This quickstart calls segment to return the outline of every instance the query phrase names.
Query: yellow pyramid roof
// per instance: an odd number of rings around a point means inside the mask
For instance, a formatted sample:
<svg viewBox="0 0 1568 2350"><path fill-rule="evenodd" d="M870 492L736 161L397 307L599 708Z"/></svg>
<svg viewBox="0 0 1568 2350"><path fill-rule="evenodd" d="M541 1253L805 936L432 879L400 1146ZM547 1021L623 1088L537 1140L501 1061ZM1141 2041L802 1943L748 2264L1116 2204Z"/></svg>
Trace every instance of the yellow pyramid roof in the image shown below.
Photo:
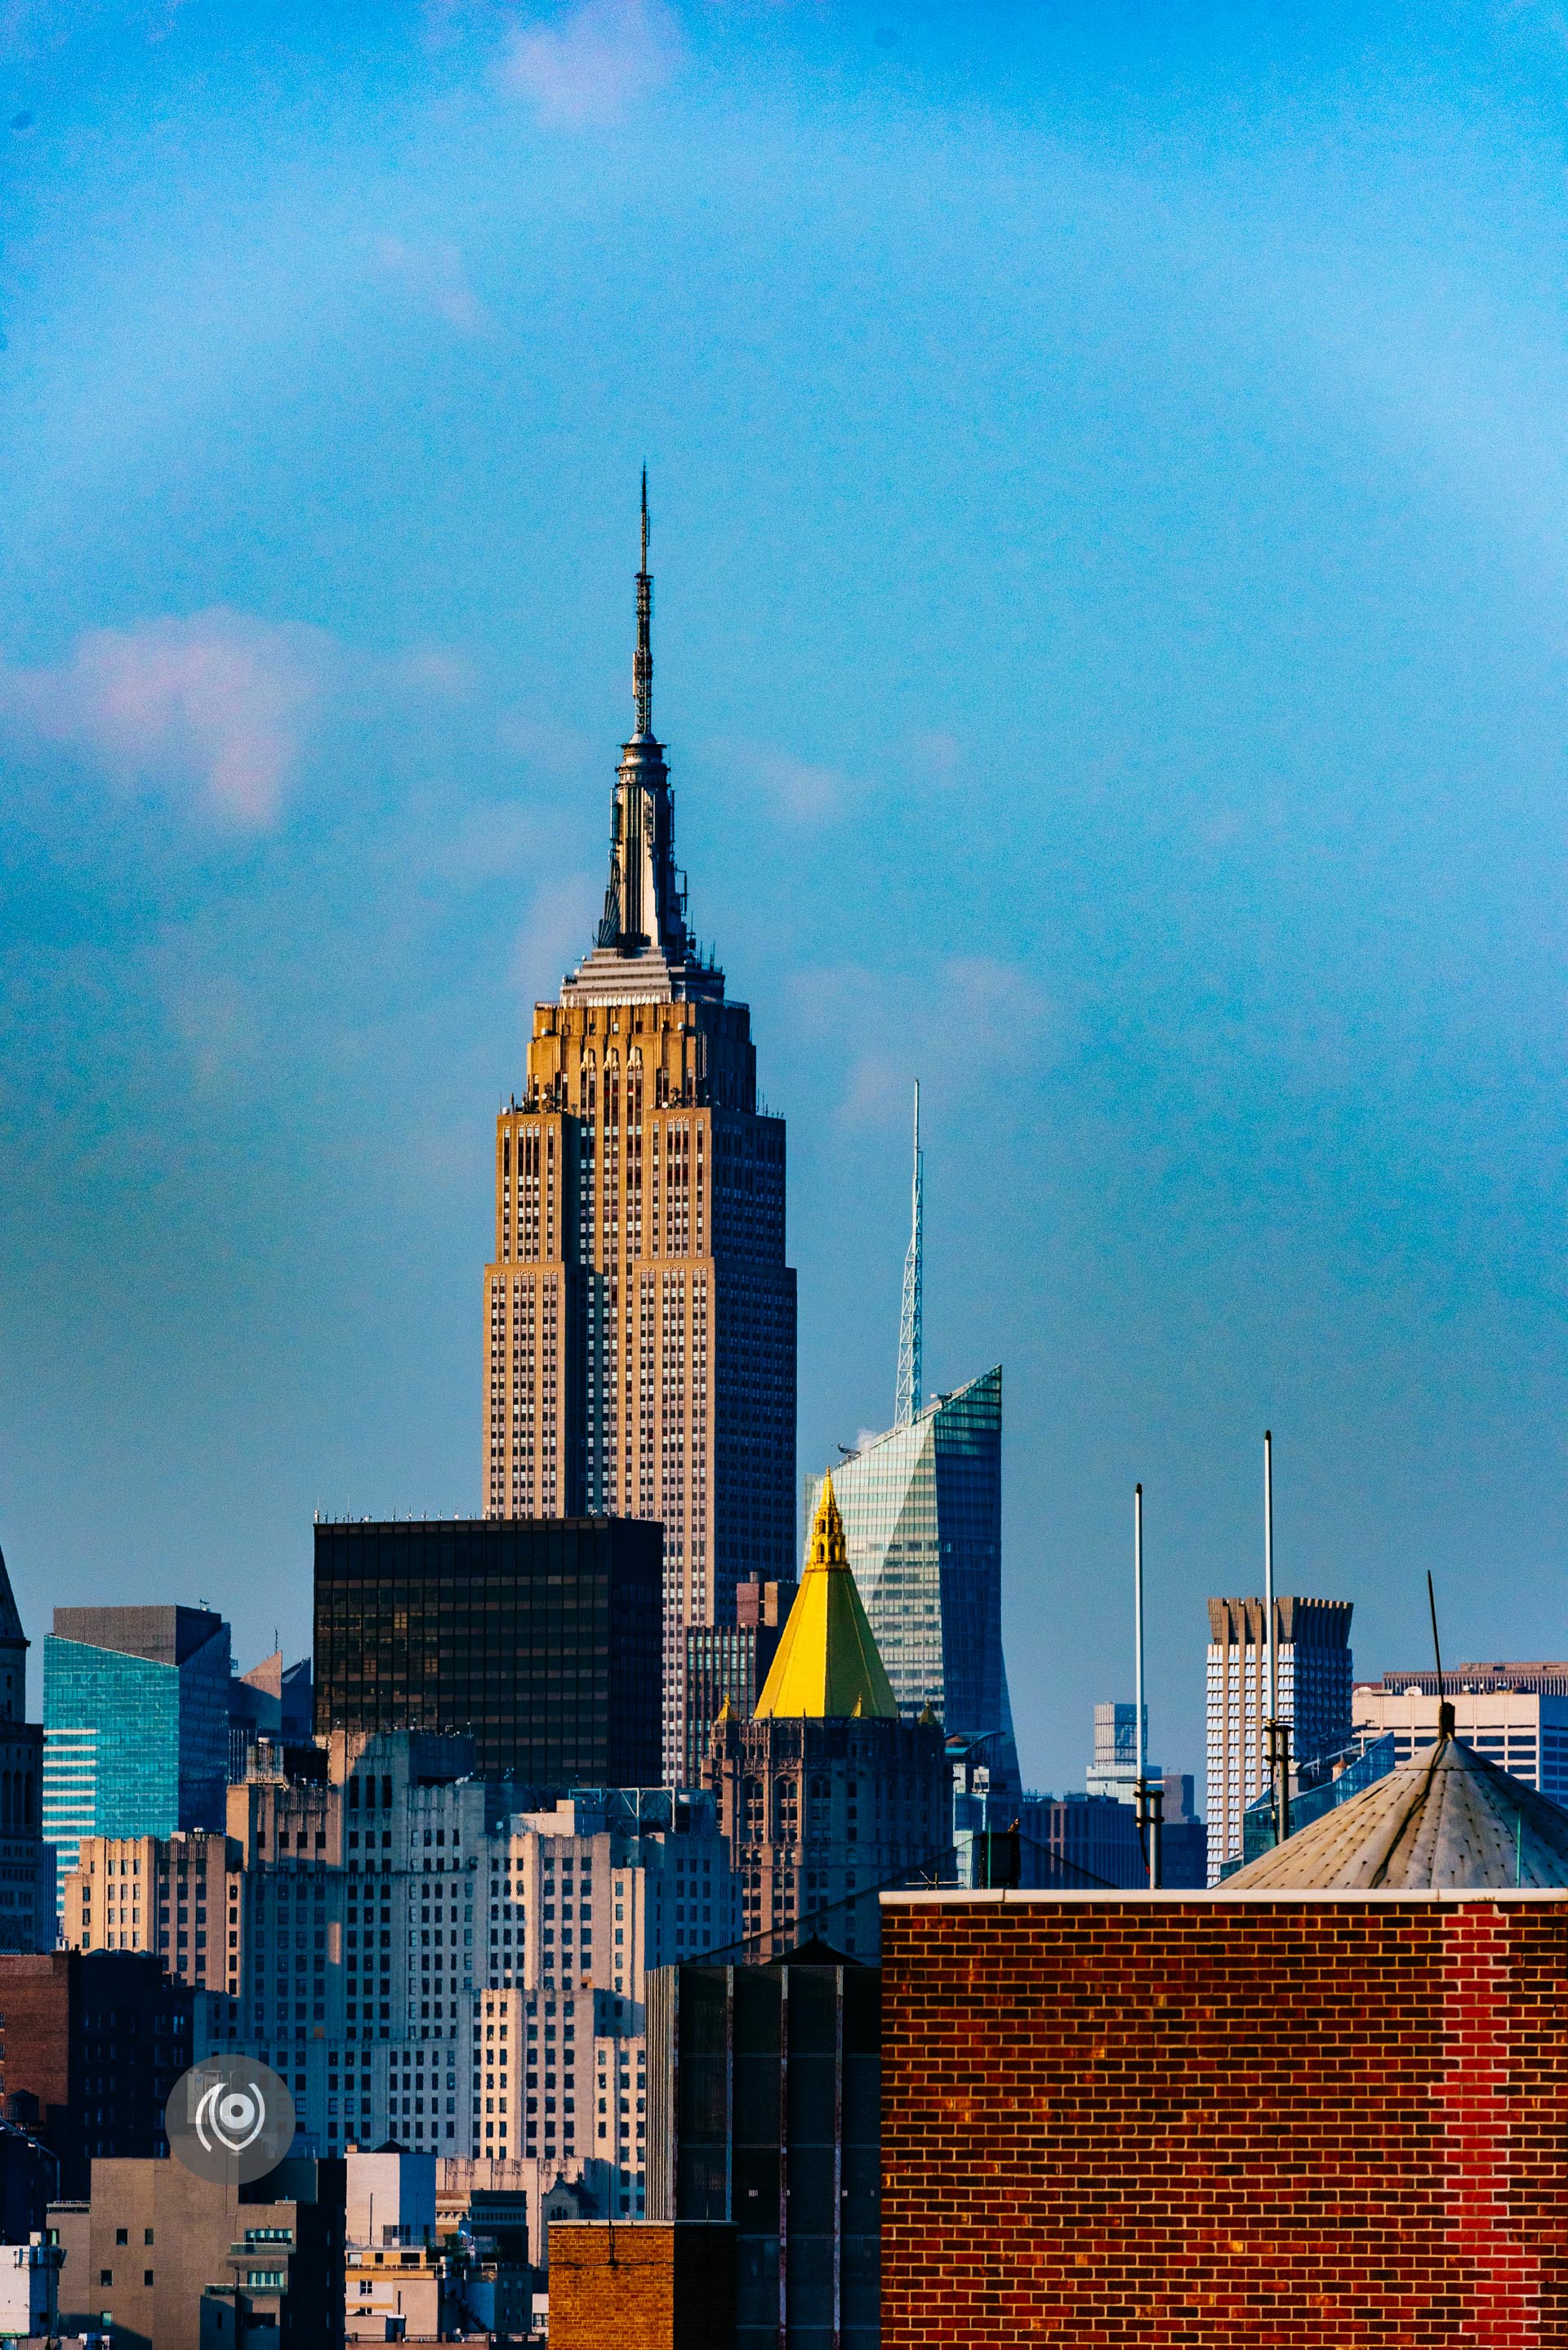
<svg viewBox="0 0 1568 2350"><path fill-rule="evenodd" d="M848 1564L842 1520L829 1475L825 1477L805 1570L755 1711L756 1718L898 1718L898 1709Z"/></svg>

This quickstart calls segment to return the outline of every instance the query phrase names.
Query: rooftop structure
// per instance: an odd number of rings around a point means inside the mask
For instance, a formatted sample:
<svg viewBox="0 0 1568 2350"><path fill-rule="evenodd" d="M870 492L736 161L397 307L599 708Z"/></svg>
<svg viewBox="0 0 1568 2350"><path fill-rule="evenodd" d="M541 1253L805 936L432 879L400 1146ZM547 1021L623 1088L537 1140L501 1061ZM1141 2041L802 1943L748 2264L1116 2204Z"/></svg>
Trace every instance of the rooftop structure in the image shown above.
<svg viewBox="0 0 1568 2350"><path fill-rule="evenodd" d="M820 1491L804 1575L755 1709L758 1720L771 1716L898 1719L899 1711L847 1560L843 1523L829 1475Z"/></svg>
<svg viewBox="0 0 1568 2350"><path fill-rule="evenodd" d="M1454 1735L1451 1710L1445 1706L1438 1742L1229 1877L1220 1889L1222 1898L1266 1890L1363 1888L1457 1889L1568 1887L1568 1812L1501 1769Z"/></svg>

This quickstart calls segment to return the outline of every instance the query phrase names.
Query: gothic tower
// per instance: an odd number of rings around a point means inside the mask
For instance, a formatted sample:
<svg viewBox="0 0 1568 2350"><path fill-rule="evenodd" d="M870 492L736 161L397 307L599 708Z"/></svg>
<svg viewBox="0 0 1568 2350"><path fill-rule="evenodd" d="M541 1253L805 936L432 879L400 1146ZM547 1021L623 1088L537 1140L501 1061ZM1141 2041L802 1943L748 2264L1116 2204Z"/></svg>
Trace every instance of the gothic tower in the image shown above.
<svg viewBox="0 0 1568 2350"><path fill-rule="evenodd" d="M612 801L608 882L594 946L551 1002L536 1004L524 1089L497 1118L495 1255L485 1274L484 1511L491 1516L622 1515L661 1520L665 1539L666 1773L678 1773L684 1626L733 1620L736 1582L791 1575L794 1522L795 1287L785 1248L784 1122L759 1108L748 1007L726 999L724 975L687 929L685 879L675 865L670 769L651 725L651 601L645 476L634 682L635 729L622 750Z"/></svg>

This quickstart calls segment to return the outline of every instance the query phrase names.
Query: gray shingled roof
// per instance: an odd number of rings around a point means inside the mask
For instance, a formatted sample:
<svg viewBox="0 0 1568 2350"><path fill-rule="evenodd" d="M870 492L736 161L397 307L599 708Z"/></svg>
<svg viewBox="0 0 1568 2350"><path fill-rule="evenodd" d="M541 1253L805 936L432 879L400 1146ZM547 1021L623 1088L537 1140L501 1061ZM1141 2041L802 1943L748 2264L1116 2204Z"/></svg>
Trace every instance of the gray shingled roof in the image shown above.
<svg viewBox="0 0 1568 2350"><path fill-rule="evenodd" d="M1568 1887L1568 1812L1449 1735L1237 1872L1217 1889L1220 1896L1261 1890L1359 1888L1483 1888Z"/></svg>

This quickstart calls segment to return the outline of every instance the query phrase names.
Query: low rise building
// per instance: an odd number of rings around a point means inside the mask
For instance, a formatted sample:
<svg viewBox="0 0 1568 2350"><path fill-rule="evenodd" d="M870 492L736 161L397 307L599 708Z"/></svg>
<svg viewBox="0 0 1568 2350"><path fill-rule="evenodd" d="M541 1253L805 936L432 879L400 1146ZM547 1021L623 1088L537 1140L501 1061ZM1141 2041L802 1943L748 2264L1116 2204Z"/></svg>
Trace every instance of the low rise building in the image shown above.
<svg viewBox="0 0 1568 2350"><path fill-rule="evenodd" d="M58 2333L58 2283L64 2253L48 2230L35 2230L25 2241L0 2241L0 2342L26 2341L36 2337L46 2340Z"/></svg>
<svg viewBox="0 0 1568 2350"><path fill-rule="evenodd" d="M337 2350L343 2340L343 2173L341 2164L287 2160L255 2185L234 2189L197 2177L176 2159L94 2161L88 2197L53 2207L48 2219L64 2257L60 2297L63 2327L109 2334L118 2350L223 2350L259 2337L280 2350Z"/></svg>

